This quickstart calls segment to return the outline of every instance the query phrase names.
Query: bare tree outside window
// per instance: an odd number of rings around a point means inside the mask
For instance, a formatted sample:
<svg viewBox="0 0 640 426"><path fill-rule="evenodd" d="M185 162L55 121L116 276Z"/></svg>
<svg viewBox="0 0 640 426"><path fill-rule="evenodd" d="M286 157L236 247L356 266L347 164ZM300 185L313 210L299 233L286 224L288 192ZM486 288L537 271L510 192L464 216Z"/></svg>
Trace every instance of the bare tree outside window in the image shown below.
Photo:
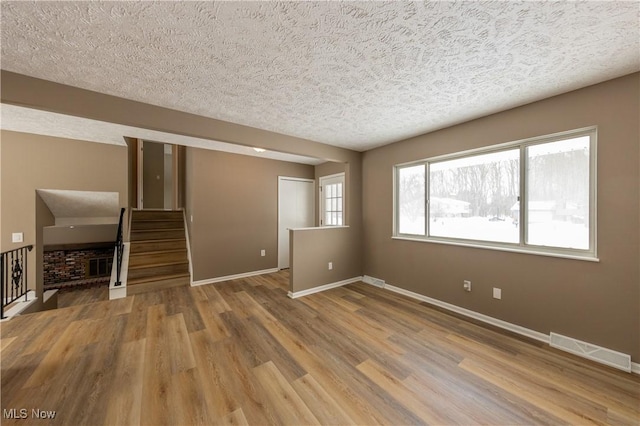
<svg viewBox="0 0 640 426"><path fill-rule="evenodd" d="M589 249L589 177L590 167L589 136L536 145L527 147L527 179L528 183L527 224L527 244L583 249Z"/></svg>
<svg viewBox="0 0 640 426"><path fill-rule="evenodd" d="M508 150L438 162L430 164L429 180L430 184L429 211L430 227L429 234L433 236L459 238L475 240L517 243L519 238L519 224L510 207L518 200L519 188L519 149Z"/></svg>
<svg viewBox="0 0 640 426"><path fill-rule="evenodd" d="M398 231L403 234L418 235L425 235L425 165L419 165L417 166L405 167L398 170Z"/></svg>

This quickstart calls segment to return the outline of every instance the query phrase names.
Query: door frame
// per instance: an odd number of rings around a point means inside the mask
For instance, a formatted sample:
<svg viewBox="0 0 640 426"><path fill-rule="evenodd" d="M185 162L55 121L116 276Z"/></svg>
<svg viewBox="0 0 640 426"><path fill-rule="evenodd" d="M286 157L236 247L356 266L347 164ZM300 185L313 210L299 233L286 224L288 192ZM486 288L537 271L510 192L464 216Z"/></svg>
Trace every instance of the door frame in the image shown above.
<svg viewBox="0 0 640 426"><path fill-rule="evenodd" d="M281 223L281 217L280 210L281 198L280 200L281 192L281 182L285 180L305 182L313 184L313 190L315 193L315 187L316 179L301 178L284 176L278 176L277 201L277 265L278 269L281 269L280 259L281 237L280 239ZM311 210L313 216L315 216L315 210L316 210L315 201L315 196L311 197L314 201L314 205ZM315 223L315 217L311 221Z"/></svg>

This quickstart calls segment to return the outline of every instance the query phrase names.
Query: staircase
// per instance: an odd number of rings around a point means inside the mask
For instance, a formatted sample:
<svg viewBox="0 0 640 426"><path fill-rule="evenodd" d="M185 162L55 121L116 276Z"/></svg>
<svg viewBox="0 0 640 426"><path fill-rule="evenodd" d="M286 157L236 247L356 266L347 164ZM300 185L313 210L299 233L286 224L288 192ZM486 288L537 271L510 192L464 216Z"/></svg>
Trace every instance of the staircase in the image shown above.
<svg viewBox="0 0 640 426"><path fill-rule="evenodd" d="M183 215L183 211L148 211L150 210L132 211L130 238L130 250L127 285L127 295L137 294L155 290L186 285L190 284L189 264L187 253Z"/></svg>

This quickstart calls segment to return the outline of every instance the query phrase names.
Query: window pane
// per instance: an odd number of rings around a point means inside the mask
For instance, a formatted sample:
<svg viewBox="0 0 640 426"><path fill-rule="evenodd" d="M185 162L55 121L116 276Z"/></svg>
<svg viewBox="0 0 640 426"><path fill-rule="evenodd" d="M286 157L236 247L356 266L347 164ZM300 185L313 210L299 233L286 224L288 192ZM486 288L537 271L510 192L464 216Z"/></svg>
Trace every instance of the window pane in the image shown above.
<svg viewBox="0 0 640 426"><path fill-rule="evenodd" d="M338 184L336 184L336 196L338 197L342 197L342 184L340 183Z"/></svg>
<svg viewBox="0 0 640 426"><path fill-rule="evenodd" d="M342 226L343 224L343 214L344 213L340 212L338 213L337 214L337 225Z"/></svg>
<svg viewBox="0 0 640 426"><path fill-rule="evenodd" d="M519 243L519 208L518 198L520 181L519 162L519 148L493 153L478 155L430 164L429 220L431 236L448 237L483 241Z"/></svg>
<svg viewBox="0 0 640 426"><path fill-rule="evenodd" d="M93 259L89 261L89 276L93 277L98 275L98 263L96 259Z"/></svg>
<svg viewBox="0 0 640 426"><path fill-rule="evenodd" d="M425 165L419 165L417 166L407 167L398 169L398 232L402 234L425 235Z"/></svg>
<svg viewBox="0 0 640 426"><path fill-rule="evenodd" d="M589 249L589 135L577 138L527 147L527 189L528 193L527 218L527 244L578 249Z"/></svg>

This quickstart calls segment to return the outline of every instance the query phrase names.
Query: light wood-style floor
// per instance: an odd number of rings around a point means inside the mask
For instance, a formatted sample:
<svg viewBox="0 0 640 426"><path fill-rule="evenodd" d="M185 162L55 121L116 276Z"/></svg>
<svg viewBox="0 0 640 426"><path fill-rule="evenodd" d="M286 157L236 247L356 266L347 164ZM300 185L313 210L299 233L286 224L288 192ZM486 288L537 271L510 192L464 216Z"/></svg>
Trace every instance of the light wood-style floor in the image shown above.
<svg viewBox="0 0 640 426"><path fill-rule="evenodd" d="M287 272L192 288L182 287L19 317L1 325L2 409L28 409L28 420L3 419L2 424L63 424L67 425L316 424L639 424L640 378L586 361L450 315L413 300L359 282L296 300L287 299ZM32 409L56 411L54 420L31 419Z"/></svg>
<svg viewBox="0 0 640 426"><path fill-rule="evenodd" d="M109 300L109 285L101 285L103 286L78 289L59 291L58 294L58 308L65 308L77 305L92 303Z"/></svg>

